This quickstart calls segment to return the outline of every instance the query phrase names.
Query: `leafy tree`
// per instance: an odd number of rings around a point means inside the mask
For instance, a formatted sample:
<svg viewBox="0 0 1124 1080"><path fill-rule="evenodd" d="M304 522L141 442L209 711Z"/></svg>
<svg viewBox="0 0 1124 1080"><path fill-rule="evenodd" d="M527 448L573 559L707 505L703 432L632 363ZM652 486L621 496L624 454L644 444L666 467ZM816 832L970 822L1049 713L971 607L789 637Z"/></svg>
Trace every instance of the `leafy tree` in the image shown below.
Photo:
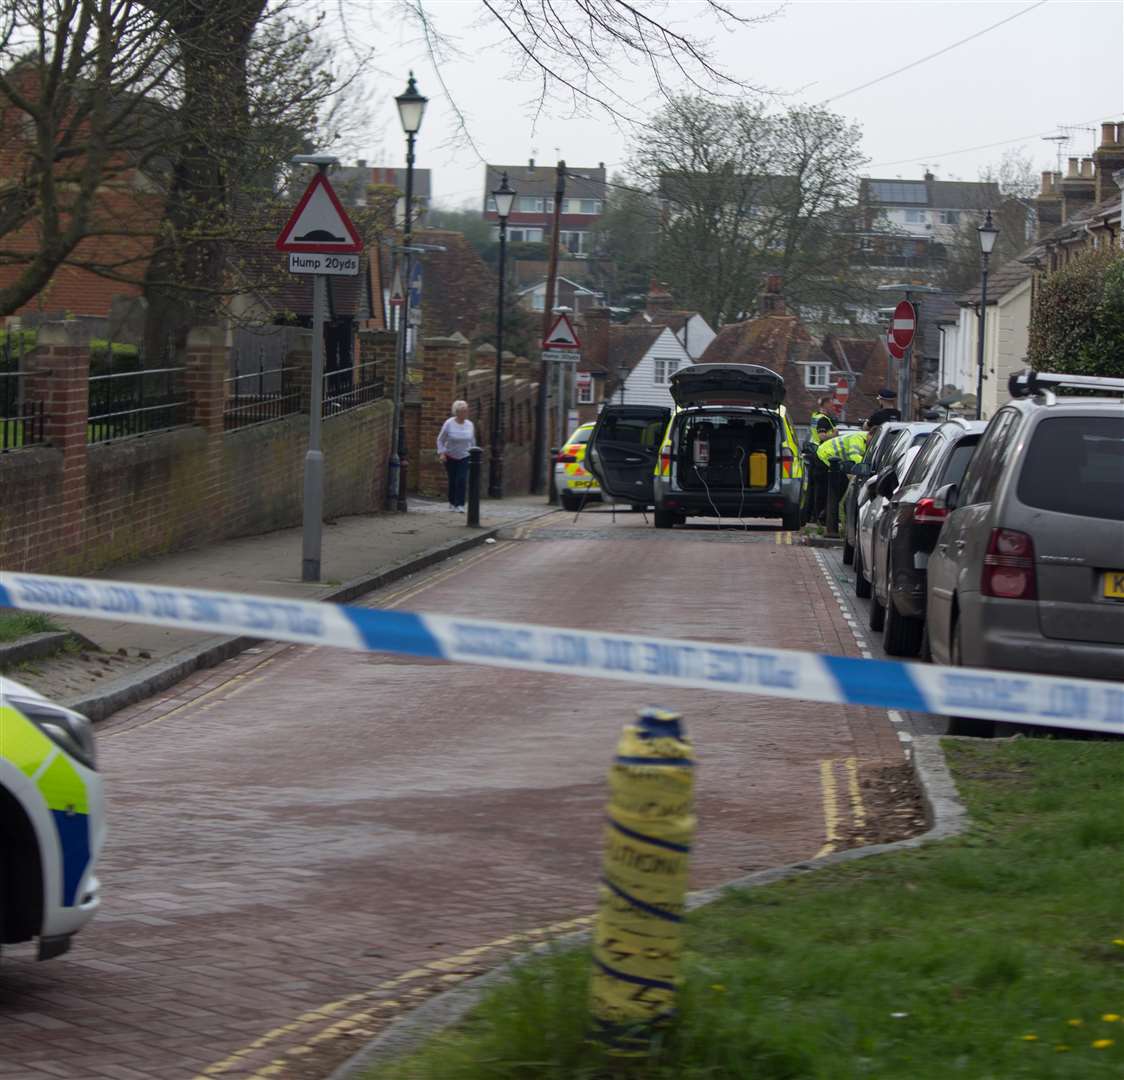
<svg viewBox="0 0 1124 1080"><path fill-rule="evenodd" d="M624 175L616 174L611 178L605 212L599 222L593 238L593 250L599 258L590 265L595 282L612 304L620 306L628 295L645 293L656 270L660 216L658 199L652 193L629 185Z"/></svg>
<svg viewBox="0 0 1124 1080"><path fill-rule="evenodd" d="M426 222L429 227L454 231L461 233L477 252L487 261L494 264L497 257L498 241L495 235L495 225L483 218L479 210L470 208L448 209L434 207L429 209L426 216Z"/></svg>
<svg viewBox="0 0 1124 1080"><path fill-rule="evenodd" d="M1041 282L1031 317L1028 357L1032 365L1038 368L1077 374L1124 377L1124 254L1118 250L1101 248L1084 252Z"/></svg>
<svg viewBox="0 0 1124 1080"><path fill-rule="evenodd" d="M960 294L980 284L981 272L981 254L979 245L978 226L984 222L984 212L976 216L962 215L961 222L953 240L945 245L945 260L938 277L938 284L949 291ZM989 270L994 271L1027 248L1028 207L1016 198L1007 198L999 206L992 209L992 219L999 231L994 250L989 259Z"/></svg>

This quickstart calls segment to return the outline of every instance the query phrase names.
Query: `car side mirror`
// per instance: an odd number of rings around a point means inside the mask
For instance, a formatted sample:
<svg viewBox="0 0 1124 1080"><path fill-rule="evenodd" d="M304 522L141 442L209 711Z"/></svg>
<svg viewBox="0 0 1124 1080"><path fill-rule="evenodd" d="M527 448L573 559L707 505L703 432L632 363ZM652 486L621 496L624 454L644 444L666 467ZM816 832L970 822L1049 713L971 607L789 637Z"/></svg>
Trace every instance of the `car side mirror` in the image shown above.
<svg viewBox="0 0 1124 1080"><path fill-rule="evenodd" d="M870 464L863 462L858 462L855 467L855 473L860 477L866 477L870 475L872 471Z"/></svg>
<svg viewBox="0 0 1124 1080"><path fill-rule="evenodd" d="M956 509L958 502L958 486L955 484L949 484L935 491L933 499L934 507L938 509L943 509L950 511Z"/></svg>
<svg viewBox="0 0 1124 1080"><path fill-rule="evenodd" d="M877 494L885 498L890 498L896 490L899 485L899 481L895 470L891 470L882 475L877 484Z"/></svg>

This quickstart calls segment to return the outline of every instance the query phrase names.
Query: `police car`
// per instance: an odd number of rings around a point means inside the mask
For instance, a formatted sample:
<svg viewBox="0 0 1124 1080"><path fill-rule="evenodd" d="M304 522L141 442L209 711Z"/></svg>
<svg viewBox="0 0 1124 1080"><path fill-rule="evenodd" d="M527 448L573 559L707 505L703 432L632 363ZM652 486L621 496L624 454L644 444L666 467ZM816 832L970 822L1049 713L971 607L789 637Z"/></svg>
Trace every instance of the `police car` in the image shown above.
<svg viewBox="0 0 1124 1080"><path fill-rule="evenodd" d="M588 447L588 465L606 494L621 501L654 505L654 527L665 528L684 523L689 516L781 518L785 529L799 529L804 466L783 402L786 389L782 378L767 367L741 364L694 364L674 372L668 386L675 408L651 405L606 405L601 411Z"/></svg>
<svg viewBox="0 0 1124 1080"><path fill-rule="evenodd" d="M94 867L105 837L102 781L97 769L92 725L84 716L59 706L13 680L0 676L0 946L37 939L40 961L66 953L73 935L89 921L99 906L99 884Z"/></svg>
<svg viewBox="0 0 1124 1080"><path fill-rule="evenodd" d="M573 431L555 458L555 481L563 509L576 512L589 502L601 499L601 489L596 480L587 469L584 461L588 442L595 426L592 421L580 425Z"/></svg>

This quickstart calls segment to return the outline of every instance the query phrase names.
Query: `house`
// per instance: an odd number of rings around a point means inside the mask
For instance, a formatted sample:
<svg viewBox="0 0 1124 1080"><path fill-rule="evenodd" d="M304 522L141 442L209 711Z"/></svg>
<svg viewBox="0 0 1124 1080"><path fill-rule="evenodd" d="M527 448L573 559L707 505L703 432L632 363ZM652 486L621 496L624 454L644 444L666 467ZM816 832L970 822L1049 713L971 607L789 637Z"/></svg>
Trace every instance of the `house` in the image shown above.
<svg viewBox="0 0 1124 1080"><path fill-rule="evenodd" d="M846 379L850 391L844 415L861 419L877 409L877 392L889 383L888 354L882 340L864 340L829 334L821 343L800 318L785 307L779 275L771 275L761 299L761 313L757 318L723 326L698 360L702 363L736 363L761 365L779 374L786 384L786 405L794 425L807 425L820 397L832 393L840 378Z"/></svg>
<svg viewBox="0 0 1124 1080"><path fill-rule="evenodd" d="M345 207L361 209L367 206L369 189L374 186L394 188L402 193L398 201L396 220L400 223L404 220L406 177L406 168L369 166L365 160L359 158L354 166L337 166L330 169L329 179L334 189ZM431 170L424 168L415 168L413 172L413 206L412 221L415 227L424 224L431 200L432 186Z"/></svg>
<svg viewBox="0 0 1124 1080"><path fill-rule="evenodd" d="M1004 199L996 182L939 181L927 170L921 180L862 178L859 185L859 209L853 258L853 265L877 268L903 268L925 271L935 270L945 258L947 246L955 241L959 229L988 210L998 208Z"/></svg>
<svg viewBox="0 0 1124 1080"><path fill-rule="evenodd" d="M496 224L498 238L498 217L492 192L500 186L502 175L507 173L509 187L518 193L507 223L507 240L518 243L550 242L553 233L554 199L556 188L556 171L554 166L538 166L532 158L527 165L486 165L483 218ZM564 199L559 219L560 247L572 257L583 258L592 253L594 232L605 210L606 190L606 170L603 162L595 168L576 166L566 170Z"/></svg>
<svg viewBox="0 0 1124 1080"><path fill-rule="evenodd" d="M630 325L654 325L670 327L692 361L697 361L715 337L715 332L700 312L675 309L672 294L663 285L653 281L645 300L645 308L635 314L629 322Z"/></svg>
<svg viewBox="0 0 1124 1080"><path fill-rule="evenodd" d="M583 312L602 305L604 301L603 294L566 277L560 275L556 278L555 289L555 308L568 308L572 312L579 315ZM529 311L538 312L544 311L548 281L544 278L534 283L518 288L516 294L520 305Z"/></svg>

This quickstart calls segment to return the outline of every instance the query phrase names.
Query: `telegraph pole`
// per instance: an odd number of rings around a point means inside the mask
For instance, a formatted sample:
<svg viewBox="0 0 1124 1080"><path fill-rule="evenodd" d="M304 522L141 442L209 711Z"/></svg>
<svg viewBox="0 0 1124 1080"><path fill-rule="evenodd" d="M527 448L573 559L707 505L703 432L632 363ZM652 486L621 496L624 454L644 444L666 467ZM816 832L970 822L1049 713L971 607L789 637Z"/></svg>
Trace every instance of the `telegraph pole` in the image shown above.
<svg viewBox="0 0 1124 1080"><path fill-rule="evenodd" d="M541 362L536 407L536 435L532 463L532 493L542 494L546 486L547 459L549 447L547 402L550 373L550 364L544 354ZM556 168L556 182L554 202L550 256L543 316L542 337L545 340L550 331L554 318L554 305L556 288L561 210L565 189L565 161L558 161Z"/></svg>

